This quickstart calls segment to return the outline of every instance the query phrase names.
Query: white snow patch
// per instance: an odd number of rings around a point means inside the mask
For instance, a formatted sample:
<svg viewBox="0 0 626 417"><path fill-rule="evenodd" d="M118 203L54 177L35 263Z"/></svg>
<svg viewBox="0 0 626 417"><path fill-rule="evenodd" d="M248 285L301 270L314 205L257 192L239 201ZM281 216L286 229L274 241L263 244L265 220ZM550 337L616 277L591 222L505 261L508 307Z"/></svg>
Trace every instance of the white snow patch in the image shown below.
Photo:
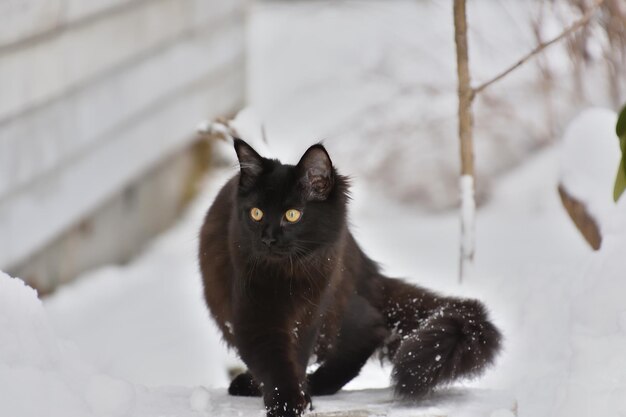
<svg viewBox="0 0 626 417"><path fill-rule="evenodd" d="M74 349L56 338L55 333L48 323L44 311L35 291L19 280L0 272L0 391L2 398L0 402L0 416L39 417L43 415L52 417L81 416L93 416L85 401L86 396L85 387L91 376L92 369L82 361Z"/></svg>
<svg viewBox="0 0 626 417"><path fill-rule="evenodd" d="M22 281L0 272L0 416L23 417L148 417L174 415L178 417L195 417L199 415L189 408L189 389L184 389L185 393L181 395L180 388L171 387L152 390L100 373L83 357L75 346L58 338L50 324L36 292ZM188 401L182 401L184 394ZM82 311L74 311L79 316Z"/></svg>
<svg viewBox="0 0 626 417"><path fill-rule="evenodd" d="M86 388L85 399L94 413L99 416L108 417L118 417L127 416L133 407L135 402L135 389L133 385L125 381L112 378L106 375L98 374L100 375L94 375L90 378Z"/></svg>
<svg viewBox="0 0 626 417"><path fill-rule="evenodd" d="M460 179L461 215L461 263L462 273L465 279L470 278L474 254L475 236L476 205L474 191L474 178L470 175L462 175Z"/></svg>
<svg viewBox="0 0 626 417"><path fill-rule="evenodd" d="M205 388L200 386L195 388L192 392L190 398L190 405L192 410L197 411L207 411L211 403L211 399L209 391Z"/></svg>
<svg viewBox="0 0 626 417"><path fill-rule="evenodd" d="M614 226L612 219L616 210L616 205L613 200L613 188L620 159L621 153L618 139L615 133L615 127L617 120L617 114L611 110L599 108L584 110L567 128L561 145L560 180L562 184L572 196L585 204L589 212L597 221L603 236L610 234Z"/></svg>
<svg viewBox="0 0 626 417"><path fill-rule="evenodd" d="M513 411L504 409L500 409L495 411L490 414L490 417L515 417L515 413Z"/></svg>

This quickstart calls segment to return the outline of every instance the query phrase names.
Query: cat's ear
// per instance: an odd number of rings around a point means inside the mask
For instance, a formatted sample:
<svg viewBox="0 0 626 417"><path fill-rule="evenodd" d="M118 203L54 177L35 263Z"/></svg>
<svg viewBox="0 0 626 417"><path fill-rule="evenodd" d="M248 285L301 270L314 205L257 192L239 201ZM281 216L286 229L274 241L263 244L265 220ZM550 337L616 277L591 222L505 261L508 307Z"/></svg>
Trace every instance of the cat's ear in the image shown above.
<svg viewBox="0 0 626 417"><path fill-rule="evenodd" d="M246 186L252 184L263 171L263 158L249 145L241 139L235 137L234 142L234 147L239 161L240 171L240 184Z"/></svg>
<svg viewBox="0 0 626 417"><path fill-rule="evenodd" d="M317 144L310 147L304 154L297 165L300 177L300 183L306 195L308 200L325 200L332 190L334 183L334 177L333 173L332 162L325 148L321 144Z"/></svg>

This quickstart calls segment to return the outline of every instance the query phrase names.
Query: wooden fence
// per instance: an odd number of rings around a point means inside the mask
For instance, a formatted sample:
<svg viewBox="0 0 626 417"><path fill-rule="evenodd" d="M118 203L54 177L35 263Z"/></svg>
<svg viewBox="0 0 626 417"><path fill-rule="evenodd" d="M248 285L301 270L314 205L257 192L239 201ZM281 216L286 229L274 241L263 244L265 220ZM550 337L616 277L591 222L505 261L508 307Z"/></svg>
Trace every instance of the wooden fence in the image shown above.
<svg viewBox="0 0 626 417"><path fill-rule="evenodd" d="M193 129L199 120L231 113L242 106L245 93L245 0L0 0L0 268L18 274L42 291L48 291L87 268L107 262L125 261L150 237L170 223L188 195L189 183L197 173L199 147L194 145Z"/></svg>

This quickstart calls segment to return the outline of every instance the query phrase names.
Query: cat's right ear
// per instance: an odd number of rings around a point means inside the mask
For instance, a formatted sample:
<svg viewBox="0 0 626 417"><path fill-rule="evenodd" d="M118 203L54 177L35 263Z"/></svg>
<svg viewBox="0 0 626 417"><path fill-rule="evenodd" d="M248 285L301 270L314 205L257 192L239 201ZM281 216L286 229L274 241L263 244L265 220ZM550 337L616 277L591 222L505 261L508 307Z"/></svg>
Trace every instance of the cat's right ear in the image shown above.
<svg viewBox="0 0 626 417"><path fill-rule="evenodd" d="M248 186L255 182L256 178L263 172L263 158L249 145L241 139L235 137L234 142L234 147L238 158L240 169L240 185Z"/></svg>
<svg viewBox="0 0 626 417"><path fill-rule="evenodd" d="M300 184L308 200L315 200L320 201L326 199L332 190L334 183L334 174L331 160L325 148L320 144L316 144L309 148L302 157L297 165L300 175Z"/></svg>

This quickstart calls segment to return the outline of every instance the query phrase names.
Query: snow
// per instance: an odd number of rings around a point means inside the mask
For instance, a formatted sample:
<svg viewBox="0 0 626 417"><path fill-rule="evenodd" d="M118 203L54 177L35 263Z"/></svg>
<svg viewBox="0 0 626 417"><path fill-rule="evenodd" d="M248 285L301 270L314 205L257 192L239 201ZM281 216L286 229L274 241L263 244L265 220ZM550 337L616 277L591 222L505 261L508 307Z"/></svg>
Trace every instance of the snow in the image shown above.
<svg viewBox="0 0 626 417"><path fill-rule="evenodd" d="M15 417L121 417L125 416L148 417L174 415L182 417L198 417L202 416L189 407L189 388L148 388L103 373L83 356L75 343L59 337L35 291L20 280L0 272L0 373L0 415Z"/></svg>
<svg viewBox="0 0 626 417"><path fill-rule="evenodd" d="M626 259L623 255L623 248L626 241L626 201L620 199L616 205L612 198L613 184L620 156L619 143L614 131L617 115L611 111L600 109L592 109L583 113L571 124L566 133L561 152L561 182L573 196L582 201L599 224L603 237L603 245L598 254L590 261L580 283L580 292L572 297L572 324L568 337L571 354L571 361L565 391L564 413L607 415L623 415L626 411L626 361L621 353L626 347L625 307L623 301L624 288L623 279L626 268Z"/></svg>
<svg viewBox="0 0 626 417"><path fill-rule="evenodd" d="M514 413L510 410L501 409L495 411L490 414L490 417L514 417Z"/></svg>
<svg viewBox="0 0 626 417"><path fill-rule="evenodd" d="M475 229L476 205L474 191L474 178L470 175L462 175L460 179L461 203L461 279L468 279L471 275L471 267L473 262L475 239Z"/></svg>
<svg viewBox="0 0 626 417"><path fill-rule="evenodd" d="M127 382L109 377L105 375L94 375L89 380L86 387L85 398L86 402L94 413L99 416L110 416L115 417L128 415L134 405L135 399L135 390L134 386Z"/></svg>
<svg viewBox="0 0 626 417"><path fill-rule="evenodd" d="M211 405L211 401L210 392L206 388L202 387L196 387L192 392L190 398L190 404L192 409L196 411L207 411Z"/></svg>
<svg viewBox="0 0 626 417"><path fill-rule="evenodd" d="M2 397L0 404L0 415L25 417L52 416L126 416L133 405L135 395L132 385L97 373L95 369L82 360L79 353L70 345L58 339L46 316L41 302L37 297L36 292L19 280L0 273L0 365L0 390Z"/></svg>
<svg viewBox="0 0 626 417"><path fill-rule="evenodd" d="M101 373L85 361L74 347L58 338L48 321L41 302L34 291L19 280L0 272L0 321L3 331L0 335L0 388L3 400L0 404L0 415L20 417L56 416L75 417L109 417L166 415L189 416L228 416L257 417L264 414L260 400L256 398L237 398L228 396L224 389L210 390L204 387L187 388L167 387L152 389ZM479 416L494 409L505 408L514 409L516 401L502 392L483 390L444 390L416 406L394 403L390 389L342 393L322 399L315 399L315 415L338 415L336 412L361 410L358 415L374 415L394 417L443 415L456 416Z"/></svg>
<svg viewBox="0 0 626 417"><path fill-rule="evenodd" d="M570 372L566 387L568 400L563 412L568 413L606 415L623 415L626 409L626 359L622 353L626 347L626 333L623 326L623 320L626 309L622 296L626 288L623 277L626 270L626 258L622 252L626 241L626 233L622 233L619 239L615 236L603 245L599 254L593 258L583 278L581 291L572 298L572 326L569 337L572 353ZM622 204L618 215L624 218L624 205Z"/></svg>

